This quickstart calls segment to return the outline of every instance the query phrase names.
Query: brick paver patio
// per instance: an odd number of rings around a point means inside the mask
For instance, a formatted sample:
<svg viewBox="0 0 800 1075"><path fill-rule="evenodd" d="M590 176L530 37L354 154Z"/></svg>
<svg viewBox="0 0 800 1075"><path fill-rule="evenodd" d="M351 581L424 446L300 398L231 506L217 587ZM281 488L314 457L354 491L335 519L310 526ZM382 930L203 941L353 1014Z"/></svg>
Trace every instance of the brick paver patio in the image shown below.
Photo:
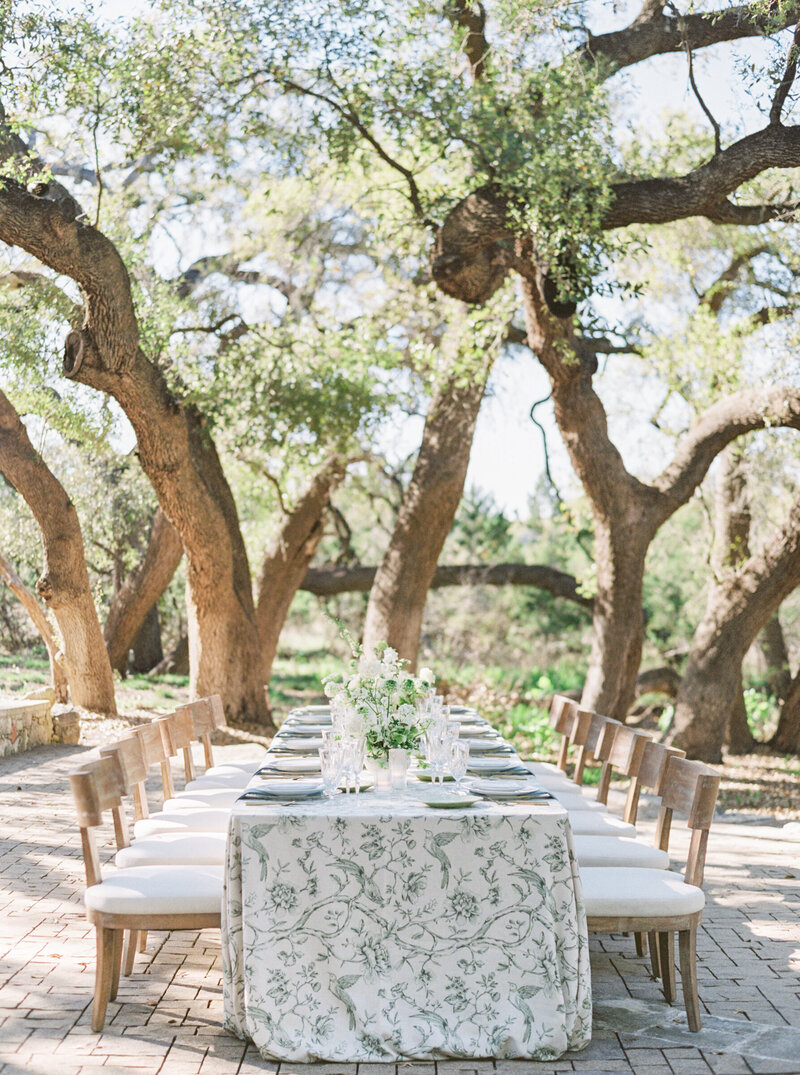
<svg viewBox="0 0 800 1075"><path fill-rule="evenodd" d="M279 1075L395 1075L395 1065L279 1065L268 1061L221 1029L222 997L218 933L151 934L147 953L138 958L134 975L123 981L102 1035L90 1033L89 1014L94 968L94 942L80 903L85 880L66 773L88 754L84 747L44 747L0 762L0 1074L67 1075L93 1071L180 1075L273 1073ZM631 937L591 939L595 1016L594 1039L588 1049L557 1062L461 1061L397 1065L397 1074L420 1075L532 1075L536 1072L628 1072L637 1075L679 1075L800 1072L800 844L773 828L719 823L713 827L706 876L707 909L699 941L700 990L704 1011L704 1029L695 1036L688 1031L682 1007L668 1007L643 961L636 958ZM678 827L674 840L676 864L687 846ZM219 748L219 755L242 753L255 748Z"/></svg>

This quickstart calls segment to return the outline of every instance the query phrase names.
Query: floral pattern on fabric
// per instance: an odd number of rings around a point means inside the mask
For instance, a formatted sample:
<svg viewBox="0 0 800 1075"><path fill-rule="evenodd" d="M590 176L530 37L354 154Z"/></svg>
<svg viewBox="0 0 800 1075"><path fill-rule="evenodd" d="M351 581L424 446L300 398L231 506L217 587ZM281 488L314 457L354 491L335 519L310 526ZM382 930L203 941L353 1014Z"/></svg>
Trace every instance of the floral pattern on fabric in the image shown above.
<svg viewBox="0 0 800 1075"><path fill-rule="evenodd" d="M226 1029L253 1041L265 1057L297 1062L494 1057L553 1059L589 1043L591 1026L590 976L585 916L567 816L561 808L485 804L475 810L442 814L409 797L384 803L366 796L339 796L331 802L291 807L236 807L232 813L223 915L223 951Z"/></svg>

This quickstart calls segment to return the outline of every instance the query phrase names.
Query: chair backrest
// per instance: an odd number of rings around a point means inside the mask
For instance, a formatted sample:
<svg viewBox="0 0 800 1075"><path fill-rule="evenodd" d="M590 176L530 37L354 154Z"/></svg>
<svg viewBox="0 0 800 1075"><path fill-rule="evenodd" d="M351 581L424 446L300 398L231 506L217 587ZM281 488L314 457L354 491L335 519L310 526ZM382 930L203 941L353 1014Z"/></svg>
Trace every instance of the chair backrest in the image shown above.
<svg viewBox="0 0 800 1075"><path fill-rule="evenodd" d="M135 820L147 818L149 813L145 784L149 768L144 755L139 737L134 734L124 737L113 744L100 748L101 757L110 759L116 767L126 794L130 794L133 800Z"/></svg>
<svg viewBox="0 0 800 1075"><path fill-rule="evenodd" d="M615 769L621 776L632 777L638 773L646 744L651 741L650 735L620 724L615 727L611 725L613 733L605 736L597 748L596 755L603 763L597 793L597 801L607 804L611 777Z"/></svg>
<svg viewBox="0 0 800 1075"><path fill-rule="evenodd" d="M682 750L649 740L644 747L638 773L632 773L624 813L624 820L631 824L636 824L641 789L645 788L660 796L670 757L684 758L686 753Z"/></svg>
<svg viewBox="0 0 800 1075"><path fill-rule="evenodd" d="M88 887L98 884L102 881L102 876L94 829L102 824L104 811L111 810L115 817L115 833L126 827L117 825L117 816L124 816L123 797L126 789L119 769L111 758L105 757L87 764L70 774L70 784L78 818Z"/></svg>
<svg viewBox="0 0 800 1075"><path fill-rule="evenodd" d="M608 755L618 728L623 727L619 721L585 709L579 709L578 720L573 737L573 742L580 748L576 757L573 779L578 786L583 784L585 766L590 758L603 761Z"/></svg>
<svg viewBox="0 0 800 1075"><path fill-rule="evenodd" d="M167 740L170 754L174 756L180 752L183 757L185 781L188 782L195 779L195 771L192 753L192 744L195 739L194 721L188 707L179 707L175 712L164 718L161 724L162 733Z"/></svg>
<svg viewBox="0 0 800 1075"><path fill-rule="evenodd" d="M578 702L561 695L554 695L551 703L549 719L550 726L562 736L557 763L559 769L566 771L570 741L570 737L578 708Z"/></svg>
<svg viewBox="0 0 800 1075"><path fill-rule="evenodd" d="M217 694L208 696L208 700L212 713L216 728L219 729L227 726L227 721L221 696Z"/></svg>
<svg viewBox="0 0 800 1075"><path fill-rule="evenodd" d="M216 730L225 726L226 722L222 701L220 695L212 695L204 698L198 699L179 708L178 712L184 712L189 714L194 728L194 738L203 745L205 768L210 769L214 763L212 741L211 737Z"/></svg>
<svg viewBox="0 0 800 1075"><path fill-rule="evenodd" d="M673 814L676 811L687 816L687 823L692 832L685 876L687 884L702 886L705 858L709 831L713 818L721 776L709 766L697 761L691 761L685 758L669 757L661 791L661 805L657 825L657 845L667 850Z"/></svg>
<svg viewBox="0 0 800 1075"><path fill-rule="evenodd" d="M136 726L133 730L139 740L147 767L158 764L160 768L163 796L164 800L174 797L174 788L170 761L172 754L171 746L164 726L166 718L161 717L154 720L149 723Z"/></svg>

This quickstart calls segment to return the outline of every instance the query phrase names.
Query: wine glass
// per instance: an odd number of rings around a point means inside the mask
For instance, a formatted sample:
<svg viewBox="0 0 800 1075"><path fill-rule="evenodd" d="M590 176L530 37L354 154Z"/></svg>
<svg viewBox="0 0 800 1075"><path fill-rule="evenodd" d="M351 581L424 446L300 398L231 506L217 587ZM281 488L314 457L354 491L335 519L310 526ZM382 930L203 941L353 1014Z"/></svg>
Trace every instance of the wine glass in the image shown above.
<svg viewBox="0 0 800 1075"><path fill-rule="evenodd" d="M456 784L456 789L459 793L461 789L461 782L464 778L466 774L468 766L470 751L470 747L468 741L458 740L453 740L450 744L449 768Z"/></svg>
<svg viewBox="0 0 800 1075"><path fill-rule="evenodd" d="M366 740L363 736L349 736L341 741L345 762L345 774L348 790L352 780L355 794L360 792L360 776L363 769L366 749Z"/></svg>
<svg viewBox="0 0 800 1075"><path fill-rule="evenodd" d="M331 739L319 747L319 753L323 791L326 798L332 798L338 788L345 770L345 755L340 742Z"/></svg>
<svg viewBox="0 0 800 1075"><path fill-rule="evenodd" d="M432 774L433 782L443 782L449 759L449 751L450 741L440 724L428 730L425 735L426 757Z"/></svg>

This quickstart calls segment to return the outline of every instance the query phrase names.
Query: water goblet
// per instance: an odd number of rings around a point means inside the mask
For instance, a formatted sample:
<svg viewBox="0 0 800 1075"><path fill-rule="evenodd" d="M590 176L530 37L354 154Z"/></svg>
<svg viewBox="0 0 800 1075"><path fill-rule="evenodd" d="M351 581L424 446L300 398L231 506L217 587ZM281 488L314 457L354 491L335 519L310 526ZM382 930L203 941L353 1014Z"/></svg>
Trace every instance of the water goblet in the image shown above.
<svg viewBox="0 0 800 1075"><path fill-rule="evenodd" d="M453 740L450 745L449 770L455 781L457 791L461 792L461 782L464 778L466 774L468 766L470 751L470 747L468 742L460 740Z"/></svg>
<svg viewBox="0 0 800 1075"><path fill-rule="evenodd" d="M323 791L326 798L331 798L336 793L343 776L345 764L345 757L340 742L331 740L319 747L319 753Z"/></svg>
<svg viewBox="0 0 800 1075"><path fill-rule="evenodd" d="M426 756L431 772L434 783L443 781L449 757L449 740L442 730L441 726L434 726L427 731L425 735Z"/></svg>
<svg viewBox="0 0 800 1075"><path fill-rule="evenodd" d="M363 769L366 746L365 736L348 736L341 741L345 760L345 774L348 792L352 781L354 793L358 794L360 790L360 776Z"/></svg>

